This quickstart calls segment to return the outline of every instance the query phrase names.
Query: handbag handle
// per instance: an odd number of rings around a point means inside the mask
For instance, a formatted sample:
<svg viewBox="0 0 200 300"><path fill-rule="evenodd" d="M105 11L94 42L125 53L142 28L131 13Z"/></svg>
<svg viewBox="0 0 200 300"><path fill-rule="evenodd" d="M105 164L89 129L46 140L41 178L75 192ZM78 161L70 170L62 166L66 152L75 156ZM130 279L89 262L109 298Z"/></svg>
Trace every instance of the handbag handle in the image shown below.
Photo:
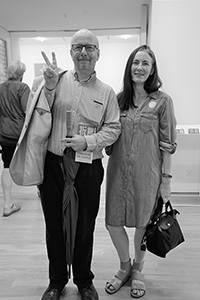
<svg viewBox="0 0 200 300"><path fill-rule="evenodd" d="M169 211L173 211L173 210L170 200L168 200L165 204L165 213L169 212L168 211L168 207L169 209Z"/></svg>
<svg viewBox="0 0 200 300"><path fill-rule="evenodd" d="M180 214L179 211L178 211L175 209L173 209L172 205L170 201L170 200L166 202L165 205L165 212L166 214L170 212L172 212L170 213L174 216L176 216L176 214ZM170 208L170 210L167 209Z"/></svg>
<svg viewBox="0 0 200 300"><path fill-rule="evenodd" d="M164 203L162 198L161 195L158 199L156 207L154 212L150 220L152 221L150 222L155 222L160 216L163 212L163 209ZM171 204L170 200L165 203L165 212L167 215L168 209L169 207L169 212L170 210L173 214L173 208Z"/></svg>

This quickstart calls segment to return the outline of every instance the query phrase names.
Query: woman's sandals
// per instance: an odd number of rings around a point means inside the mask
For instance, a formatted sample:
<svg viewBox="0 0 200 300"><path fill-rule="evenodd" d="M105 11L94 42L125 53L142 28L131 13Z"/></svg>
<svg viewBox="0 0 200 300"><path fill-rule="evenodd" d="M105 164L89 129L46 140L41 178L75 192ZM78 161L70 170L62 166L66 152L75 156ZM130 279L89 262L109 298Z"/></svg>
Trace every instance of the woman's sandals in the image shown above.
<svg viewBox="0 0 200 300"><path fill-rule="evenodd" d="M145 288L144 277L141 273L141 272L143 268L144 262L140 263L135 263L137 262L133 261L132 273L131 278L131 293L130 291L131 297L136 298L140 298L144 296L145 294Z"/></svg>
<svg viewBox="0 0 200 300"><path fill-rule="evenodd" d="M111 280L106 283L105 291L109 294L113 294L117 292L126 282L130 279L132 270L131 261L130 259L128 262L121 262L120 265L120 269L117 273Z"/></svg>

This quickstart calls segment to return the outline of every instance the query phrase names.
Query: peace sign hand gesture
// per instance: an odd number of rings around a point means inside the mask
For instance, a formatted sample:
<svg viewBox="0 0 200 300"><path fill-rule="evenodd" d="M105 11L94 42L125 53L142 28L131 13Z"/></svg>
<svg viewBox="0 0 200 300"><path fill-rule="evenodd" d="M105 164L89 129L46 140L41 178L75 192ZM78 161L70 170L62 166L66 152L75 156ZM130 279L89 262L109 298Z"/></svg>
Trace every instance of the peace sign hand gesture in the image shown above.
<svg viewBox="0 0 200 300"><path fill-rule="evenodd" d="M51 90L55 89L58 82L59 77L58 73L58 69L57 64L56 57L54 52L52 52L52 64L49 60L46 54L42 51L41 53L46 63L46 67L43 68L43 74L45 82L45 87L50 90Z"/></svg>

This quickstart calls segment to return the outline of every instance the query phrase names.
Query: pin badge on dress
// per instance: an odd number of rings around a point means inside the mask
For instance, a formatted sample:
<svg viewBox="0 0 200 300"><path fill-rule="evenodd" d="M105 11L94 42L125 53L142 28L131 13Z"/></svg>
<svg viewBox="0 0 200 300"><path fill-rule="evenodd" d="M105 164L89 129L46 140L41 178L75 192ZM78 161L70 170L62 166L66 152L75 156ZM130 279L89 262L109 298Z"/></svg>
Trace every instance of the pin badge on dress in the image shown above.
<svg viewBox="0 0 200 300"><path fill-rule="evenodd" d="M155 101L151 101L149 104L149 105L150 108L154 108L156 106L156 102Z"/></svg>

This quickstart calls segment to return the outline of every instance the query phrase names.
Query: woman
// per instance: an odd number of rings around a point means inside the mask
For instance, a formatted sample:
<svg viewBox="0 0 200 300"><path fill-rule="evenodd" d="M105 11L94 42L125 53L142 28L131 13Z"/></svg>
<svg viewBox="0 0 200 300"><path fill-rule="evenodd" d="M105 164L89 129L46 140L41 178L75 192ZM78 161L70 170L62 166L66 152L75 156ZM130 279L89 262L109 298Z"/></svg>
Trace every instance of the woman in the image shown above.
<svg viewBox="0 0 200 300"><path fill-rule="evenodd" d="M7 217L21 209L20 205L13 204L11 192L12 188L12 180L9 172L9 168L12 157L24 122L26 107L30 90L27 84L23 83L22 80L26 67L22 62L18 61L12 61L9 66L7 71L8 77L6 81L0 84L0 144L2 149L2 153L3 169L1 177L1 181L4 198L3 216Z"/></svg>
<svg viewBox="0 0 200 300"><path fill-rule="evenodd" d="M120 269L114 277L106 283L106 292L112 294L118 291L123 285L127 281L131 278L131 296L134 298L139 298L145 295L145 285L143 276L141 272L143 268L145 256L145 251L140 250L141 241L146 227L155 208L159 195L163 198L164 204L169 200L170 194L171 166L171 155L176 151L176 132L175 128L176 124L172 100L170 96L160 90L162 83L158 75L156 60L155 56L151 49L147 46L143 45L134 50L130 55L127 62L123 82L123 87L118 96L118 100L121 112L122 133L111 149L107 149L110 155L108 163L107 172L106 205L106 227L108 230L119 257L120 263ZM134 241L134 256L133 265L131 262L129 248L129 239L126 231L124 227L131 227L135 228Z"/></svg>

